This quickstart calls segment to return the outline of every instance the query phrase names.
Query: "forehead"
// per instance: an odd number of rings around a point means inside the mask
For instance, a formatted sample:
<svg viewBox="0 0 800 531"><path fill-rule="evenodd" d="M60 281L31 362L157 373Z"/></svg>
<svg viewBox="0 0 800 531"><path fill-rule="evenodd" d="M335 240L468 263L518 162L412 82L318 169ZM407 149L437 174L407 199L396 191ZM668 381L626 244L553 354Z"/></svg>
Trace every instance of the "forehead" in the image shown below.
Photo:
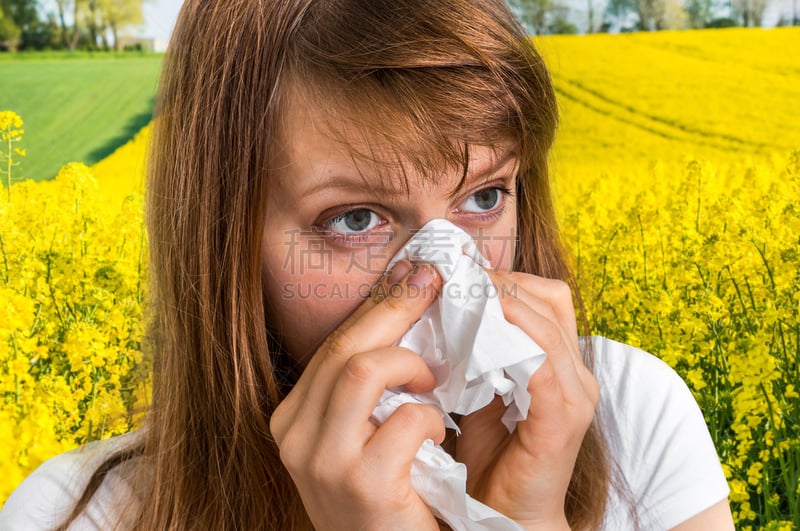
<svg viewBox="0 0 800 531"><path fill-rule="evenodd" d="M447 183L451 195L455 195L470 176L484 174L517 156L513 141L499 142L488 145L473 144L447 139L438 145L411 132L405 135L390 124L383 130L335 110L306 104L302 99L296 99L292 104L287 106L283 119L282 141L278 153L278 180L281 187L297 192L310 193L321 187L352 186L354 181L379 195L409 196L421 189L437 187Z"/></svg>

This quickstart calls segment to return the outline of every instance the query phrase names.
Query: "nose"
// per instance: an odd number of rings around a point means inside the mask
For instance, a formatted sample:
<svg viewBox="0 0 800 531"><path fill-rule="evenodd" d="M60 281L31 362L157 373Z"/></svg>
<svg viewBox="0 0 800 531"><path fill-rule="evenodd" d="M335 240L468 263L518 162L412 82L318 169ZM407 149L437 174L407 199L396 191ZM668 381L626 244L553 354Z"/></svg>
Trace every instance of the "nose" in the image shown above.
<svg viewBox="0 0 800 531"><path fill-rule="evenodd" d="M429 222L434 219L445 219L457 224L452 218L450 210L451 206L449 201L436 200L436 198L424 198L419 204L403 223L404 234L397 236L404 241L407 241L412 235Z"/></svg>

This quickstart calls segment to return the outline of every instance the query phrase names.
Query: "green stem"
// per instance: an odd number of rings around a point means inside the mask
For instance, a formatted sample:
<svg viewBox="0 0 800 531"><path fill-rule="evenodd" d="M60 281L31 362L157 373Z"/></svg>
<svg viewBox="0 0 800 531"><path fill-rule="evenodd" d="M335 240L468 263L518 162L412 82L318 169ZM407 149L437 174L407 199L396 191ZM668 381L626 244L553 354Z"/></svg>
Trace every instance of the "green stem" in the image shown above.
<svg viewBox="0 0 800 531"><path fill-rule="evenodd" d="M11 203L11 177L12 159L11 136L7 137L7 150L8 154L7 161L7 168L6 172L7 182L7 186L8 202Z"/></svg>
<svg viewBox="0 0 800 531"><path fill-rule="evenodd" d="M4 267L5 273L4 284L8 284L10 280L10 271L8 261L8 257L5 249L4 240L2 234L0 234L0 253L2 253Z"/></svg>
<svg viewBox="0 0 800 531"><path fill-rule="evenodd" d="M14 400L15 407L20 405L20 384L18 375L15 371L14 376L15 393ZM18 348L15 336L15 332L12 332L9 337L11 343L14 356L14 360L19 355Z"/></svg>
<svg viewBox="0 0 800 531"><path fill-rule="evenodd" d="M763 251L755 242L751 240L751 242L758 252L766 268L770 281L773 292L777 291L776 290L776 286L773 275L772 271L765 255L766 245Z"/></svg>
<svg viewBox="0 0 800 531"><path fill-rule="evenodd" d="M142 280L143 258L144 253L146 229L144 220L142 220L140 232L140 244L137 268L137 301L140 305L143 299L142 286Z"/></svg>
<svg viewBox="0 0 800 531"><path fill-rule="evenodd" d="M701 187L701 173L698 168L697 177L697 204L695 224L695 228L696 232L700 233L699 223L700 219L700 215L702 202Z"/></svg>
<svg viewBox="0 0 800 531"><path fill-rule="evenodd" d="M92 378L91 399L89 407L89 411L93 411L95 407L96 398L97 392L96 383L97 385L97 380L95 371L93 371ZM88 424L87 443L94 440L92 435L93 425L91 418Z"/></svg>
<svg viewBox="0 0 800 531"><path fill-rule="evenodd" d="M640 231L640 236L642 244L643 259L644 275L644 280L645 290L647 290L649 286L648 280L647 259L647 252L642 221L641 220L641 215L637 212L637 219Z"/></svg>
<svg viewBox="0 0 800 531"><path fill-rule="evenodd" d="M789 470L779 443L782 438L776 437L774 432L773 435L773 444L777 444L777 455L779 463L779 468L784 484L784 492L786 493L787 501L790 510L790 514L794 515L798 514L797 499L796 500L797 479ZM772 404L763 382L760 382L759 385L765 400L770 420L769 424L772 426L773 432L778 430L773 409ZM765 491L764 495L769 496Z"/></svg>
<svg viewBox="0 0 800 531"><path fill-rule="evenodd" d="M747 308L739 286L734 277L731 270L730 265L726 265L726 269L727 269L730 276L730 279L734 287L737 294L738 299L742 309L742 313L748 325L748 328L752 334L755 332L756 328L754 324L751 320L747 311Z"/></svg>
<svg viewBox="0 0 800 531"><path fill-rule="evenodd" d="M617 228L611 236L608 241L606 248L602 257L603 269L601 284L600 288L598 292L595 296L593 302L594 306L601 298L607 283L608 278L607 269L607 263L609 252L610 247L613 241L618 233L619 229Z"/></svg>

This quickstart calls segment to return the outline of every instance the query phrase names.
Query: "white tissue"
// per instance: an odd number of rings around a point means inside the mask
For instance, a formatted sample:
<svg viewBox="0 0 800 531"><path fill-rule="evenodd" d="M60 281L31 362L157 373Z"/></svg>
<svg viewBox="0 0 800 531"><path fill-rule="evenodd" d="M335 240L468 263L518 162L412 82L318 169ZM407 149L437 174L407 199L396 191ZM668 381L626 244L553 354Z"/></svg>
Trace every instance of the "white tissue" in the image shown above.
<svg viewBox="0 0 800 531"><path fill-rule="evenodd" d="M517 422L526 418L530 400L527 385L532 374L544 361L545 355L542 349L521 329L505 320L496 289L483 268L491 265L481 254L470 235L446 220L436 218L423 226L390 261L388 269L401 259L433 264L444 280L439 297L396 344L421 354L437 378L437 387L429 393L409 393L400 388L386 389L373 413L373 419L382 424L401 404L409 402L431 404L440 408L448 427L458 429L449 413L464 415L474 412L489 404L497 393L507 407L502 420L511 433ZM455 530L522 530L520 526L507 517L466 494L466 467L428 439L420 448L412 465L411 485L436 515Z"/></svg>

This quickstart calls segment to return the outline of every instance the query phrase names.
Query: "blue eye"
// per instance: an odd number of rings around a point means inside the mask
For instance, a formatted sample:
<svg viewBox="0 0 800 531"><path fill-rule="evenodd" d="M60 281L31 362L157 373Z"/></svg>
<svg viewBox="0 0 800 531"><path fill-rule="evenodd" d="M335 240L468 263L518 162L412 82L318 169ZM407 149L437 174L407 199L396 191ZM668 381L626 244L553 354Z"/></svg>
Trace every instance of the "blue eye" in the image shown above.
<svg viewBox="0 0 800 531"><path fill-rule="evenodd" d="M510 193L510 191L497 187L492 187L481 190L470 196L461 204L457 208L462 211L477 213L484 213L490 211L495 208L501 203L503 193Z"/></svg>
<svg viewBox="0 0 800 531"><path fill-rule="evenodd" d="M368 209L356 209L336 216L325 223L325 227L336 233L345 234L358 234L369 230L380 224L380 217L374 212Z"/></svg>

